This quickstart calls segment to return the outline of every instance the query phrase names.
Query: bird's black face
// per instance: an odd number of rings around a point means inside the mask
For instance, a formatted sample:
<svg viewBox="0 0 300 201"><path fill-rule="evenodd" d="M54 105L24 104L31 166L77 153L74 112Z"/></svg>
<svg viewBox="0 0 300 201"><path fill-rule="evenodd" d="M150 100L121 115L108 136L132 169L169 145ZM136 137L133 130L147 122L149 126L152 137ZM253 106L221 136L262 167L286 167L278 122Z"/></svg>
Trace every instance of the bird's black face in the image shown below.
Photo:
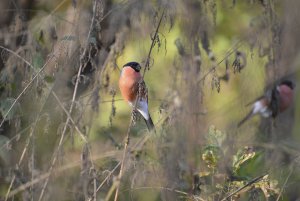
<svg viewBox="0 0 300 201"><path fill-rule="evenodd" d="M285 80L281 82L280 85L285 85L292 89L296 88L295 87L295 85L292 81L288 80Z"/></svg>
<svg viewBox="0 0 300 201"><path fill-rule="evenodd" d="M141 68L140 64L136 62L130 62L126 64L122 67L124 67L129 66L135 70L136 72L140 72Z"/></svg>

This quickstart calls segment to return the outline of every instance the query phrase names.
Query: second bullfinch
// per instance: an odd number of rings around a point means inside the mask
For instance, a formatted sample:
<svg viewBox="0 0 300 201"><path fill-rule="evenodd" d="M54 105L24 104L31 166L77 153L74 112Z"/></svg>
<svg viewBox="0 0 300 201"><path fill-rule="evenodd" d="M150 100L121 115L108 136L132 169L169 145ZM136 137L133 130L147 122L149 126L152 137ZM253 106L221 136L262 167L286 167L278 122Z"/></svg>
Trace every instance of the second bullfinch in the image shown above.
<svg viewBox="0 0 300 201"><path fill-rule="evenodd" d="M255 100L252 104L252 110L238 123L238 127L239 127L246 121L255 115L258 114L266 118L271 117L275 118L277 115L285 110L292 104L293 98L293 90L295 86L295 85L292 81L288 80L284 80L279 83L280 84L275 85L272 89L268 90L264 95Z"/></svg>
<svg viewBox="0 0 300 201"><path fill-rule="evenodd" d="M155 128L148 109L148 95L146 86L142 76L140 72L141 68L140 64L136 62L130 62L126 64L125 64L122 69L119 81L119 87L122 95L124 99L128 102L130 106L134 107L135 105L137 111L141 114L145 121L148 129L150 131L154 130L155 132Z"/></svg>

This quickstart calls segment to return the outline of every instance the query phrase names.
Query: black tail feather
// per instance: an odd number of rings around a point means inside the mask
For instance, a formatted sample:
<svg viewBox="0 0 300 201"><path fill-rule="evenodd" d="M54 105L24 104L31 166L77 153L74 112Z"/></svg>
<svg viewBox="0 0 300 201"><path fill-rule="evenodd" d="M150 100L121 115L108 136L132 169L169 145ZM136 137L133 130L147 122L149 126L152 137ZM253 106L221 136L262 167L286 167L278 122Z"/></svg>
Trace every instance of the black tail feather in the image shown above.
<svg viewBox="0 0 300 201"><path fill-rule="evenodd" d="M149 132L153 131L156 132L155 127L151 118L151 117L150 115L148 120L144 119L146 124L149 131Z"/></svg>
<svg viewBox="0 0 300 201"><path fill-rule="evenodd" d="M237 127L239 127L249 119L253 116L253 112L252 111L250 112L238 123Z"/></svg>

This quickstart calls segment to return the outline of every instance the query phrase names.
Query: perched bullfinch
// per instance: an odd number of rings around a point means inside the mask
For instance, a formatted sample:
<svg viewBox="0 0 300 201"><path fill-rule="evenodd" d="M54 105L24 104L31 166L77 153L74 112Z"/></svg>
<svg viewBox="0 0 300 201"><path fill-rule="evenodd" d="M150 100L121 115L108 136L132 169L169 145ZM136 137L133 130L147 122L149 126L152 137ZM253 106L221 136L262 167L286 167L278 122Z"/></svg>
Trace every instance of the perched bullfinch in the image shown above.
<svg viewBox="0 0 300 201"><path fill-rule="evenodd" d="M136 62L130 62L126 64L125 64L122 69L119 81L119 86L121 93L123 97L132 107L136 106L136 110L141 114L145 121L148 129L150 131L154 130L155 132L155 128L152 120L148 110L148 95L146 86L142 76L140 72L141 68L140 64Z"/></svg>
<svg viewBox="0 0 300 201"><path fill-rule="evenodd" d="M255 115L258 114L266 118L271 117L275 118L277 115L285 110L292 104L293 98L293 90L295 86L295 85L292 81L288 80L284 80L284 81L279 82L279 84L275 85L272 89L267 91L264 95L255 100L252 104L252 109L245 118L244 118L238 123L238 127L239 127L246 121Z"/></svg>

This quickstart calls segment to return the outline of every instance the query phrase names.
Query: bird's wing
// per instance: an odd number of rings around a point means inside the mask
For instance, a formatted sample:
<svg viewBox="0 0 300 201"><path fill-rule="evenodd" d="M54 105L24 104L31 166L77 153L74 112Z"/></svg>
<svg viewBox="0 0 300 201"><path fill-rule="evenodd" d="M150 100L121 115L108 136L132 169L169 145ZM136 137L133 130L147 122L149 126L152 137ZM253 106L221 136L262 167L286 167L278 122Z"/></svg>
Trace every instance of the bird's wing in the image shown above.
<svg viewBox="0 0 300 201"><path fill-rule="evenodd" d="M144 81L145 80L141 80L139 83L138 90L138 96L139 98L137 104L137 109L144 118L145 121L148 129L150 131L154 130L155 133L155 127L152 120L148 110L148 90Z"/></svg>
<svg viewBox="0 0 300 201"><path fill-rule="evenodd" d="M264 99L262 98L266 98L268 103L270 103L272 100L272 95L274 90L276 90L276 86L271 87L273 88L268 88L265 93L264 95L260 96L254 100L246 104L245 106L248 106L253 104L259 100Z"/></svg>
<svg viewBox="0 0 300 201"><path fill-rule="evenodd" d="M265 95L263 95L250 102L245 105L246 106L252 105L253 104L259 100L265 97Z"/></svg>
<svg viewBox="0 0 300 201"><path fill-rule="evenodd" d="M270 98L269 107L272 112L272 116L275 117L276 117L279 112L280 106L280 100L279 93L276 87L275 86L271 92Z"/></svg>
<svg viewBox="0 0 300 201"><path fill-rule="evenodd" d="M145 80L141 80L138 85L138 96L140 100L146 100L147 104L148 102L148 90L144 81Z"/></svg>

